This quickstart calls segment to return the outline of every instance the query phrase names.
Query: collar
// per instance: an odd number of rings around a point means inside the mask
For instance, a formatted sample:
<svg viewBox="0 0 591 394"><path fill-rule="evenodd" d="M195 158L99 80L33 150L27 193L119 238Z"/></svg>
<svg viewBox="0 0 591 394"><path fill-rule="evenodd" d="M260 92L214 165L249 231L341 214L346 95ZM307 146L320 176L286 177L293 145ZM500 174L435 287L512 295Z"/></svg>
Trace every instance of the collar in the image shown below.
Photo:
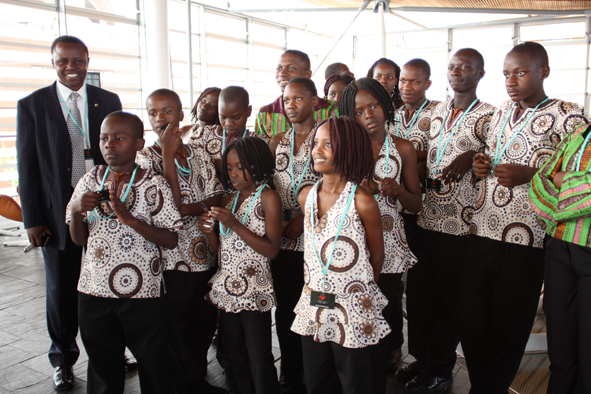
<svg viewBox="0 0 591 394"><path fill-rule="evenodd" d="M59 90L60 93L64 100L65 101L69 100L70 94L74 91L64 85L58 80L56 85ZM87 94L86 83L85 81L83 85L77 92L82 100L86 102L87 98Z"/></svg>

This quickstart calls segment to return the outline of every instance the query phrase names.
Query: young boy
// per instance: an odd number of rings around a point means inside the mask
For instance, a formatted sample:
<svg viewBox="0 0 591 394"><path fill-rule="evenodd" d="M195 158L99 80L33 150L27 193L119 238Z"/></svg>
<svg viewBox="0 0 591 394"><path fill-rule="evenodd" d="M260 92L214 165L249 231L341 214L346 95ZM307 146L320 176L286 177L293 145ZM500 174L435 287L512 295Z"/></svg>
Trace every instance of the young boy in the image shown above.
<svg viewBox="0 0 591 394"><path fill-rule="evenodd" d="M228 86L220 92L218 109L219 115L220 125L210 128L205 128L198 143L204 148L206 153L213 159L217 173L218 179L221 179L221 159L226 146L235 139L248 136L256 136L262 138L268 143L269 139L266 135L262 135L246 130L246 123L252 112L252 107L249 103L249 97L248 93L244 88L237 86Z"/></svg>
<svg viewBox="0 0 591 394"><path fill-rule="evenodd" d="M173 200L171 191L165 179L148 169L142 169L135 163L136 153L144 147L143 122L133 114L117 111L106 117L101 127L100 146L103 157L109 166L99 165L84 175L78 183L67 208L66 218L72 239L78 245L88 244L78 285L80 333L89 358L88 371L88 393L123 393L125 380L124 361L121 356L126 345L138 360L141 391L164 394L172 392L171 383L173 356L169 348L164 300L161 295L163 261L160 248L173 249L177 244L177 232L182 226L182 220Z"/></svg>
<svg viewBox="0 0 591 394"><path fill-rule="evenodd" d="M147 168L165 177L171 187L175 202L183 217L183 229L178 231L179 243L174 250L163 250L165 265L163 275L167 292L165 297L169 319L170 341L179 363L180 379L188 383L190 392L201 392L208 389L208 383L203 379L207 372L207 353L216 328L217 309L203 298L209 290L208 282L215 272L215 256L204 233L198 227L199 216L204 213L200 201L208 207L220 205L223 192L221 185L217 178L212 160L201 147L182 144L179 123L184 117L181 101L177 93L167 89L159 89L150 94L146 101L149 122L159 138L155 145L141 151L138 155L138 164L143 168Z"/></svg>
<svg viewBox="0 0 591 394"><path fill-rule="evenodd" d="M291 127L291 122L285 115L285 111L283 103L283 94L285 87L290 80L297 77L301 77L310 78L312 74L310 60L307 54L298 50L287 50L281 56L278 63L276 73L276 81L282 94L272 103L265 106L261 107L256 119L255 128L256 133L272 138L276 134L288 131ZM338 111L334 103L320 98L318 98L318 102L315 108L315 121L321 122L333 114L338 115Z"/></svg>
<svg viewBox="0 0 591 394"><path fill-rule="evenodd" d="M419 214L415 238L418 246L414 249L419 262L408 272L407 293L409 351L418 361L396 372L397 379L402 382L408 382L406 386L411 393L437 392L453 384L452 371L455 365L458 336L455 322L456 292L463 254L468 244L467 237L471 212L476 201L471 182L471 164L473 156L484 147L485 133L495 109L492 105L480 101L476 94L478 83L484 75L484 60L479 52L469 47L458 51L453 55L448 66L448 81L454 92L454 97L438 105L433 111L427 150L427 186L424 208Z"/></svg>
<svg viewBox="0 0 591 394"><path fill-rule="evenodd" d="M486 150L474 157L473 167L475 175L482 179L477 184L477 202L474 207L470 228L470 246L466 252L467 265L460 286L460 334L472 386L471 393L506 393L519 367L537 310L544 273L543 248L544 231L528 201L528 193L532 177L552 155L561 139L575 126L585 122L582 108L577 105L546 97L543 84L550 72L547 52L542 45L532 42L525 42L514 47L505 58L503 71L510 100L504 103L491 121L491 130L485 138Z"/></svg>

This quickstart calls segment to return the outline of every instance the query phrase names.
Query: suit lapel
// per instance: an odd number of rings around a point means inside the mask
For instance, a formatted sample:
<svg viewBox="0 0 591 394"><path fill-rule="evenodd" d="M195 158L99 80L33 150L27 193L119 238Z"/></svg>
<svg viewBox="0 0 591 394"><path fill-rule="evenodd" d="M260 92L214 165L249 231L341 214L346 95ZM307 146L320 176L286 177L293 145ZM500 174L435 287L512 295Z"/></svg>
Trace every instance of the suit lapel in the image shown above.
<svg viewBox="0 0 591 394"><path fill-rule="evenodd" d="M58 99L56 81L54 84L50 85L46 93L45 99L43 103L44 108L46 112L53 120L57 125L59 130L69 136L66 121L64 117L62 109Z"/></svg>
<svg viewBox="0 0 591 394"><path fill-rule="evenodd" d="M87 92L88 114L88 122L90 130L91 140L96 136L98 140L98 135L100 131L100 122L97 123L98 117L100 110L99 104L100 98L98 92L94 86L87 84Z"/></svg>

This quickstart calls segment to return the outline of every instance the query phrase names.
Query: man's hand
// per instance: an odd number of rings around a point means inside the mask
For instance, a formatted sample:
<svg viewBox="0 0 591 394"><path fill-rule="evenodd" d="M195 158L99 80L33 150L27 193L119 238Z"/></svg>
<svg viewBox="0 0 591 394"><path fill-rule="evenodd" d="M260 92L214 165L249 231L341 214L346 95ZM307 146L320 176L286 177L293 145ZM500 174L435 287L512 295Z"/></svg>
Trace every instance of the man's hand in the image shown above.
<svg viewBox="0 0 591 394"><path fill-rule="evenodd" d="M26 230L30 243L35 247L43 246L43 236L44 232L48 236L52 236L52 233L47 225L42 225L40 226L33 227L26 229Z"/></svg>
<svg viewBox="0 0 591 394"><path fill-rule="evenodd" d="M492 168L492 162L491 157L483 153L479 153L474 156L472 164L472 168L475 175L480 178L484 178L489 175Z"/></svg>
<svg viewBox="0 0 591 394"><path fill-rule="evenodd" d="M476 152L472 151L468 151L455 158L447 167L445 167L442 173L441 178L444 182L448 183L455 182L459 182L463 178L466 173L472 166L472 160Z"/></svg>
<svg viewBox="0 0 591 394"><path fill-rule="evenodd" d="M561 171L556 174L553 179L553 183L559 190L562 186L564 177L569 174L571 173L567 171Z"/></svg>
<svg viewBox="0 0 591 394"><path fill-rule="evenodd" d="M498 179L498 183L506 187L512 187L527 183L530 181L538 170L539 169L527 166L513 164L504 164L500 165L497 165L494 170L494 174Z"/></svg>
<svg viewBox="0 0 591 394"><path fill-rule="evenodd" d="M304 220L304 214L300 214L288 222L287 227L283 230L282 235L283 237L294 240L299 238L303 234Z"/></svg>

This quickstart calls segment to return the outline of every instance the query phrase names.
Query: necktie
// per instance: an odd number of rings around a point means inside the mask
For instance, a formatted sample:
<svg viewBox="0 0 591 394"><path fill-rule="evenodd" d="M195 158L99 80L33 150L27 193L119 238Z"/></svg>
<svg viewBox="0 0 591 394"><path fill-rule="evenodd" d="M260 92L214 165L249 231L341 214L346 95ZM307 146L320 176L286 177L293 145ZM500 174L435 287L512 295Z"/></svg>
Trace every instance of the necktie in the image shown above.
<svg viewBox="0 0 591 394"><path fill-rule="evenodd" d="M71 116L68 115L67 123L68 131L70 135L72 150L72 169L71 184L74 189L79 180L85 173L84 142L84 137L78 126L82 127L81 115L77 105L77 97L79 96L77 92L72 92L70 96L71 102L70 112Z"/></svg>

